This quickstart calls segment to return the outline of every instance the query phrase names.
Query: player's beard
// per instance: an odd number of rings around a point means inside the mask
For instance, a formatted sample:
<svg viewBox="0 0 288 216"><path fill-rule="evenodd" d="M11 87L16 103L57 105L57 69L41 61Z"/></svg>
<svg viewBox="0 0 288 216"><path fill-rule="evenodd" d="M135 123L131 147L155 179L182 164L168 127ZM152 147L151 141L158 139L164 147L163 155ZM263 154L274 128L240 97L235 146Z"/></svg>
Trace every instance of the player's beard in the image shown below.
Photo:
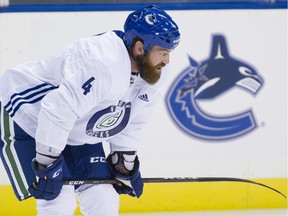
<svg viewBox="0 0 288 216"><path fill-rule="evenodd" d="M161 76L161 72L157 71L157 68L162 68L167 64L161 63L160 63L155 66L153 66L149 60L149 54L147 54L146 57L144 55L140 55L136 57L137 62L139 66L140 75L143 80L144 80L149 84L154 84L159 80Z"/></svg>

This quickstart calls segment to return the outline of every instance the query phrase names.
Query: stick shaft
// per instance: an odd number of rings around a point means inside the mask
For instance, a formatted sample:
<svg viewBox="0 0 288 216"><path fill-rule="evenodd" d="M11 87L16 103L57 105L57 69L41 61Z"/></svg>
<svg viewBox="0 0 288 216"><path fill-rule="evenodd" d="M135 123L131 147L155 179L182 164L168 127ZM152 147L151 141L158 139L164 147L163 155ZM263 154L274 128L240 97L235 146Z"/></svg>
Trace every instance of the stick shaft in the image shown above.
<svg viewBox="0 0 288 216"><path fill-rule="evenodd" d="M224 177L181 177L163 178L159 177L161 178L143 178L143 182L146 183L166 183L195 182L237 182L248 183L258 185L270 189L286 198L284 194L277 190L267 185L257 182L251 180L238 178ZM65 185L73 185L94 184L115 184L120 186L122 185L121 181L120 181L116 179L108 179L100 180L102 179L86 180L81 180L77 179L79 180L64 180L63 183Z"/></svg>

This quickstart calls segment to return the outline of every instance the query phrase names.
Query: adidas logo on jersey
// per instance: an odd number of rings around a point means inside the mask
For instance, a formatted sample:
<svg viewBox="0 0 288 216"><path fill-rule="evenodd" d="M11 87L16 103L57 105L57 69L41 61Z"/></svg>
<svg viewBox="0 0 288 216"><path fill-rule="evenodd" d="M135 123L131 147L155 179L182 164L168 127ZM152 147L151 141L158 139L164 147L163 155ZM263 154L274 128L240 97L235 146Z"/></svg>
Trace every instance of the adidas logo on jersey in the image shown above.
<svg viewBox="0 0 288 216"><path fill-rule="evenodd" d="M139 99L144 101L149 102L148 95L146 94L142 95L139 95L138 97Z"/></svg>

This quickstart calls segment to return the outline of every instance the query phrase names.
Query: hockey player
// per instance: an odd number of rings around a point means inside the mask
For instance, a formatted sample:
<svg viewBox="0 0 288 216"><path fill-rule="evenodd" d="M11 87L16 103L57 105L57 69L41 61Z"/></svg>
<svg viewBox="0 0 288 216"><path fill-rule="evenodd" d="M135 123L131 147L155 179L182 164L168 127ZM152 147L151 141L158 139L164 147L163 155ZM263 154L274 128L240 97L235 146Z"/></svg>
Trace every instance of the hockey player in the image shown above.
<svg viewBox="0 0 288 216"><path fill-rule="evenodd" d="M140 197L143 190L143 182L140 175L137 151L142 126L147 122L150 111L161 95L161 87L165 81L166 73L165 65L169 63L170 52L176 48L180 39L178 27L169 15L161 9L154 5L134 12L129 15L124 25L124 31L113 31L78 40L63 49L57 54L43 60L25 63L8 70L0 77L1 125L1 158L17 197L22 200L31 196L36 197L38 214L42 216L73 215L76 207L76 197L78 197L82 213L89 216L98 215L118 215L119 207L119 194L128 194L132 196ZM99 185L84 185L77 187L70 185L62 185L63 179L109 179L116 178L123 182L122 186L113 186L109 184ZM102 142L109 142L111 152L106 158Z"/></svg>

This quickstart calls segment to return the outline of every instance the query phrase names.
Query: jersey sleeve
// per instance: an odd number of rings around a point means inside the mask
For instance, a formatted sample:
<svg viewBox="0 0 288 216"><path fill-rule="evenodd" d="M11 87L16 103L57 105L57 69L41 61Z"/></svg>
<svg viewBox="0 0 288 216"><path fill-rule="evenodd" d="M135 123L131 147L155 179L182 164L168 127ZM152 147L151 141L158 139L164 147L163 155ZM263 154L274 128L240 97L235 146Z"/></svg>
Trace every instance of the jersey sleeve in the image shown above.
<svg viewBox="0 0 288 216"><path fill-rule="evenodd" d="M86 113L93 107L97 105L108 93L111 88L111 79L108 70L101 62L94 58L78 58L74 59L76 54L76 56L81 54L79 53L74 53L72 57L66 59L63 68L64 76L61 83L57 89L47 94L43 99L41 103L41 109L39 114L38 125L36 133L36 141L44 145L58 149L63 150L66 144L70 132L73 127L76 120Z"/></svg>

